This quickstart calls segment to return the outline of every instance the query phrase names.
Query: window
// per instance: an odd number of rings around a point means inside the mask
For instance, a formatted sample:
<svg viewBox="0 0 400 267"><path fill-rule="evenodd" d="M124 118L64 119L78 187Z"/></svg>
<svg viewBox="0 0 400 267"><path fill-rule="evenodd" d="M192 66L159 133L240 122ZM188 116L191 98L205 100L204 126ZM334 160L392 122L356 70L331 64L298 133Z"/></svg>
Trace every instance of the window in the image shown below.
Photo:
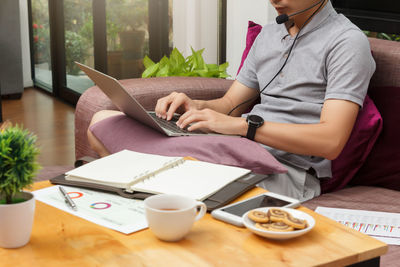
<svg viewBox="0 0 400 267"><path fill-rule="evenodd" d="M164 55L168 55L172 49L172 0L34 0L30 0L31 26L32 67L34 84L74 104L83 92L94 84L75 64L75 61L88 65L119 79L140 77L144 69L142 60L145 55L149 55L153 60L158 60Z"/></svg>

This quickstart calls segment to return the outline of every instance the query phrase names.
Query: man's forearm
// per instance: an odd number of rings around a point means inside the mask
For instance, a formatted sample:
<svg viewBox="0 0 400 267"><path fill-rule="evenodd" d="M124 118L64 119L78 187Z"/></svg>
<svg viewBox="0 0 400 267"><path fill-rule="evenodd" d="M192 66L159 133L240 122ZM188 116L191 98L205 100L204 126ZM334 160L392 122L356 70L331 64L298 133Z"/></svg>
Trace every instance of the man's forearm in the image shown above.
<svg viewBox="0 0 400 267"><path fill-rule="evenodd" d="M242 84L236 80L229 89L223 97L217 99L211 100L195 100L196 105L199 110L207 108L211 109L220 113L227 114L233 109L237 107L230 115L235 116L239 116L247 110L252 103L247 101L252 99L256 99L258 95L258 91L254 89L248 87Z"/></svg>
<svg viewBox="0 0 400 267"><path fill-rule="evenodd" d="M270 122L265 122L263 126L257 129L255 140L266 145L285 151L296 154L319 156L332 160L339 155L346 143L350 135L357 117L359 109L358 105L350 101L334 99L330 99L325 102L321 113L321 118L319 123L311 124L297 124Z"/></svg>

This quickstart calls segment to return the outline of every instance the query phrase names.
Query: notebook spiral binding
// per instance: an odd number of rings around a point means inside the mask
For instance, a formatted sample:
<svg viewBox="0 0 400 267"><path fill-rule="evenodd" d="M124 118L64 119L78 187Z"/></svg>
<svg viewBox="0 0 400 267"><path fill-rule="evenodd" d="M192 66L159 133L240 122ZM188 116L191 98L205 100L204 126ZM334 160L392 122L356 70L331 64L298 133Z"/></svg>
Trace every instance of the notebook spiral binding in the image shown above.
<svg viewBox="0 0 400 267"><path fill-rule="evenodd" d="M172 160L165 163L162 167L157 170L152 172L148 171L145 172L138 175L134 177L132 182L128 183L126 189L125 187L125 192L132 193L133 191L131 188L133 185L140 182L150 178L153 177L159 173L171 168L177 167L179 165L185 162L185 160L186 159L182 158L177 160Z"/></svg>

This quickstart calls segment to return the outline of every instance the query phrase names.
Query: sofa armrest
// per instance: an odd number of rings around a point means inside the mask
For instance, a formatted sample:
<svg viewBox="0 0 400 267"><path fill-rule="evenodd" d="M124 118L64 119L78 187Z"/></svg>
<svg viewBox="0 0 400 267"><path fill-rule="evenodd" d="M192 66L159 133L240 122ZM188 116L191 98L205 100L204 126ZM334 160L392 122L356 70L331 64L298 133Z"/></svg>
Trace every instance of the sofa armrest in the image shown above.
<svg viewBox="0 0 400 267"><path fill-rule="evenodd" d="M161 77L163 78L135 79L120 80L121 84L127 89L129 93L133 95L146 110L153 110L158 99L174 91L186 93L190 97L194 99L199 99L206 100L221 97L231 85L233 81L221 79L213 78L183 77ZM82 94L77 104L75 112L75 155L77 159L83 156L90 156L97 157L96 153L90 148L87 138L87 130L92 117L97 111L109 109L117 110L108 97L96 86L90 88Z"/></svg>

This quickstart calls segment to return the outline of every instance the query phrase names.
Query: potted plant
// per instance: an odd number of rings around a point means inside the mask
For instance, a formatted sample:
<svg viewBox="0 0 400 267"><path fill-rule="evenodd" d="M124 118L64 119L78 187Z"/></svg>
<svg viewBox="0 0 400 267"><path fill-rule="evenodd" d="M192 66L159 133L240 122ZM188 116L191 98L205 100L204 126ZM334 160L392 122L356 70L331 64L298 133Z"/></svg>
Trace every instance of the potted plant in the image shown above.
<svg viewBox="0 0 400 267"><path fill-rule="evenodd" d="M126 52L124 56L130 59L139 59L143 58L143 47L145 39L145 31L147 28L146 23L148 19L148 5L147 0L138 0L133 3L121 3L119 11L119 15L117 20L121 30L119 34L122 50Z"/></svg>
<svg viewBox="0 0 400 267"><path fill-rule="evenodd" d="M119 56L120 74L118 78L122 79L134 77L138 76L143 70L142 60L144 55L145 44L148 26L147 27L148 15L148 0L137 0L133 1L123 0L114 0L110 9L109 20L112 22L114 27L109 29L115 33L116 31L118 37L110 35L110 38L113 38L118 41L118 49L121 49L120 53L115 53L114 56Z"/></svg>
<svg viewBox="0 0 400 267"><path fill-rule="evenodd" d="M159 77L179 76L194 77L201 77L228 78L229 76L226 71L226 70L229 65L227 62L220 65L214 64L206 64L203 58L202 54L205 50L203 49L196 51L192 48L192 55L185 58L182 54L177 48L174 48L171 53L169 59L166 55L157 63L154 62L146 55L144 59L143 58L143 63L146 68L142 74L142 78Z"/></svg>
<svg viewBox="0 0 400 267"><path fill-rule="evenodd" d="M35 64L37 64L48 63L50 59L50 50L49 33L48 28L44 27L46 26L42 24L33 23L33 36L34 54Z"/></svg>
<svg viewBox="0 0 400 267"><path fill-rule="evenodd" d="M71 31L65 31L65 44L66 68L67 74L77 76L81 71L79 67L75 63L75 61L81 62L85 62L85 61L88 56L88 52L89 45L86 38L75 32Z"/></svg>
<svg viewBox="0 0 400 267"><path fill-rule="evenodd" d="M32 228L35 205L34 194L21 190L33 184L33 178L40 167L36 160L40 150L36 146L36 136L21 127L6 123L1 127L0 138L0 247L7 248L15 248L23 246L29 242Z"/></svg>

